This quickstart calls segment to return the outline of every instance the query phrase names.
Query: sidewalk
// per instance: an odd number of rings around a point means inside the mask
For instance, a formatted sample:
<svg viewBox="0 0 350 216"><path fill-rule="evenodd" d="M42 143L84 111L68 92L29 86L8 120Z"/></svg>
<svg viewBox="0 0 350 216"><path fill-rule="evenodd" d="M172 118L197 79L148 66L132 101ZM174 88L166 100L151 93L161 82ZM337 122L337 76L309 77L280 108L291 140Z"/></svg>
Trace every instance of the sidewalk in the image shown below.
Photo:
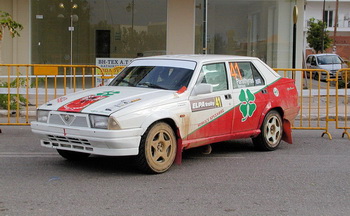
<svg viewBox="0 0 350 216"><path fill-rule="evenodd" d="M327 99L325 95L320 95L319 97L316 95L311 97L311 99L307 96L303 97L302 104L299 100L299 106L301 106L301 109L298 115L303 115L303 119L307 119L309 117L312 119L317 119L326 120L326 116L327 110L326 101ZM350 109L347 108L350 107L350 100L349 95L346 99L344 95L338 96L338 104L335 96L331 95L329 98L328 117L331 119L336 119L336 115L338 112L338 119L342 121L346 119L350 120Z"/></svg>

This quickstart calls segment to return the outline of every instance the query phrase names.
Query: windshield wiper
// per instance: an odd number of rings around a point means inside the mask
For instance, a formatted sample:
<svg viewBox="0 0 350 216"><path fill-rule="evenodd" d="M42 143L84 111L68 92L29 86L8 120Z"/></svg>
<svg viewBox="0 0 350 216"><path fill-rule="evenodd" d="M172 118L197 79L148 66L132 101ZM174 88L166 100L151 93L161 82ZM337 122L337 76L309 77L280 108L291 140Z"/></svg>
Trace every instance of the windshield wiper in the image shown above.
<svg viewBox="0 0 350 216"><path fill-rule="evenodd" d="M169 90L166 88L162 87L158 85L147 82L143 82L145 83L140 83L136 85L138 86L142 86L140 87L144 86L152 88L155 88Z"/></svg>

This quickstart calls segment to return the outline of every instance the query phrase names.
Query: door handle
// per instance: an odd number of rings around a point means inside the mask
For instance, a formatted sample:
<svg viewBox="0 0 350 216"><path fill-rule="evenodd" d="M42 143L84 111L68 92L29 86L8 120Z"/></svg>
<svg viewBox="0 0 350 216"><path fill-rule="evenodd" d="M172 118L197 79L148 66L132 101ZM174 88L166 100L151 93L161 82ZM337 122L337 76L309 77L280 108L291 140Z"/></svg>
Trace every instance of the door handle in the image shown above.
<svg viewBox="0 0 350 216"><path fill-rule="evenodd" d="M265 89L264 89L261 91L263 94L267 94L269 92Z"/></svg>
<svg viewBox="0 0 350 216"><path fill-rule="evenodd" d="M232 95L231 94L228 94L224 95L224 96L226 100L231 99L232 99Z"/></svg>

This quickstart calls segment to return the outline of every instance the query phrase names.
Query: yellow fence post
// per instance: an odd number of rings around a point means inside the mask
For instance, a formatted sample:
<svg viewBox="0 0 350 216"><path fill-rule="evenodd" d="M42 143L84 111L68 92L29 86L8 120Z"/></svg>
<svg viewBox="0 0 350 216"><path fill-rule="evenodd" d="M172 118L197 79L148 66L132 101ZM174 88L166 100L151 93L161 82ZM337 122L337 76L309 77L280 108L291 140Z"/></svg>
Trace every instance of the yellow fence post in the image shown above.
<svg viewBox="0 0 350 216"><path fill-rule="evenodd" d="M337 72L337 77L336 84L337 88L336 95L336 103L337 105L343 103L344 105L342 110L339 109L339 106L336 107L336 128L339 129L343 129L342 137L344 137L346 134L349 140L350 139L350 135L348 131L346 131L350 129L350 125L348 125L348 120L349 122L348 115L348 105L349 101L348 90L350 86L350 69L349 68L345 69L342 69L338 71ZM344 92L343 99L343 101L340 101L340 96L339 92L342 91ZM340 119L342 117L343 123L344 124L340 125ZM341 117L340 114L341 111L342 115Z"/></svg>

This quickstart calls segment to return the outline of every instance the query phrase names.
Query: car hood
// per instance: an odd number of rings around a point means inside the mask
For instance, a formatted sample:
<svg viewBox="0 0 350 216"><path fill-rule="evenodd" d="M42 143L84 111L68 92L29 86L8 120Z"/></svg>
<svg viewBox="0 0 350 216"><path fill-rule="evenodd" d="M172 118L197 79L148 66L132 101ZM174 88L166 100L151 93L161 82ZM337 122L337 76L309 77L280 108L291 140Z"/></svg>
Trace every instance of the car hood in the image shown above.
<svg viewBox="0 0 350 216"><path fill-rule="evenodd" d="M138 105L141 110L141 107L154 106L158 103L164 103L164 101L174 97L176 93L173 91L162 90L149 88L129 87L103 86L105 87L100 87L82 91L57 98L41 106L40 109L61 111L65 112L88 113L100 114L105 115L109 115L119 110Z"/></svg>

